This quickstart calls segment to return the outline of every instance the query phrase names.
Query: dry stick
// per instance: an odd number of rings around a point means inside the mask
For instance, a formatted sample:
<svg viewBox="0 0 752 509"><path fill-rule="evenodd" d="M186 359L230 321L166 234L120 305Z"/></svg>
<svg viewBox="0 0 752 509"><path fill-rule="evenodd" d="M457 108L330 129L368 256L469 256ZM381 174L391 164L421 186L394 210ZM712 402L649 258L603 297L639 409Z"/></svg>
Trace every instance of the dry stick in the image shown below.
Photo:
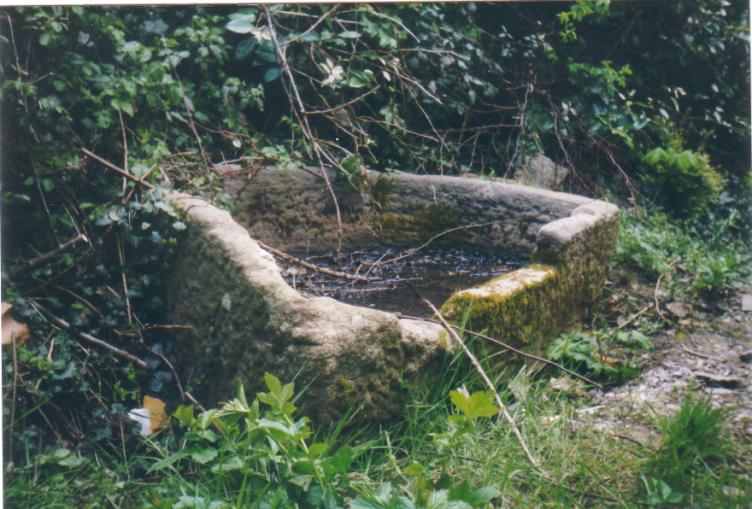
<svg viewBox="0 0 752 509"><path fill-rule="evenodd" d="M331 107L326 109L320 110L314 110L306 112L309 115L325 115L336 111L341 110L353 104L374 93L380 89L382 85L378 85L370 90L353 99L339 105Z"/></svg>
<svg viewBox="0 0 752 509"><path fill-rule="evenodd" d="M70 249L80 242L90 243L89 239L83 234L79 234L65 242L56 249L52 251L43 254L31 260L17 270L11 277L14 278L39 266Z"/></svg>
<svg viewBox="0 0 752 509"><path fill-rule="evenodd" d="M89 301L82 296L68 289L57 284L52 283L52 287L53 287L74 298L79 301L91 311L98 316L102 318L102 313Z"/></svg>
<svg viewBox="0 0 752 509"><path fill-rule="evenodd" d="M153 189L156 187L150 183L139 178L117 166L85 148L81 148L81 151L88 156L94 159L109 169L132 181L149 189Z"/></svg>
<svg viewBox="0 0 752 509"><path fill-rule="evenodd" d="M122 358L132 362L142 369L148 370L149 366L145 361L126 351L112 345L85 332L75 330L75 328L66 321L54 315L40 304L36 302L31 302L32 307L49 322L55 326L66 331L71 332L81 339L91 344L105 349Z"/></svg>
<svg viewBox="0 0 752 509"><path fill-rule="evenodd" d="M335 277L340 278L357 281L369 282L373 280L373 278L331 270L311 263L278 250L258 240L255 240L261 248L269 252L275 256L293 264L299 265L308 269Z"/></svg>
<svg viewBox="0 0 752 509"><path fill-rule="evenodd" d="M311 32L331 15L335 13L340 7L339 5L335 5L334 7L325 13L315 22L307 29L303 32L294 37L287 40L282 45L286 46L292 43L296 42L304 37Z"/></svg>
<svg viewBox="0 0 752 509"><path fill-rule="evenodd" d="M325 153L316 139L312 132L308 121L306 109L297 88L295 80L284 53L280 47L277 38L271 14L266 6L262 6L267 18L269 33L277 56L290 83L298 109L293 106L292 109L306 138L311 142L325 183L334 203L336 212L338 231L338 239L337 254L340 255L343 233L341 213L337 198L324 166L322 155L323 153L329 161L339 167L338 163ZM289 101L293 101L286 89Z"/></svg>
<svg viewBox="0 0 752 509"><path fill-rule="evenodd" d="M174 66L171 68L179 86L179 90L188 118L188 125L197 142L204 163L208 170L212 166L210 158L207 155L205 151L196 127L193 117L191 104L185 93L182 81Z"/></svg>
<svg viewBox="0 0 752 509"><path fill-rule="evenodd" d="M473 330L463 329L457 326L451 325L454 329L486 340L498 345L514 353L526 358L544 363L561 370L587 383L604 390L602 385L583 375L567 368L564 366L550 359L527 352L514 347L498 339ZM407 315L399 314L398 317L414 320L424 320L442 324L437 320L429 319Z"/></svg>
<svg viewBox="0 0 752 509"><path fill-rule="evenodd" d="M400 255L383 261L378 261L371 263L365 262L364 264L373 267L387 264L397 262L414 255L420 250L423 249L436 240L450 233L460 230L489 226L498 223L496 222L488 222L490 223L485 223L464 225L448 229L433 236L421 245L415 248L409 249Z"/></svg>
<svg viewBox="0 0 752 509"><path fill-rule="evenodd" d="M625 328L628 325L632 323L643 314L654 307L654 303L650 303L644 307L620 325L615 328L618 330Z"/></svg>
<svg viewBox="0 0 752 509"><path fill-rule="evenodd" d="M722 361L722 359L705 354L685 347L684 345L680 344L679 343L679 348L683 351L691 355L710 360L718 361Z"/></svg>
<svg viewBox="0 0 752 509"><path fill-rule="evenodd" d="M17 349L16 335L11 332L12 348L12 362L13 366L12 397L10 423L11 427L15 423L16 403L17 394L18 372ZM9 433L8 442L8 458L10 462L12 462L13 456L13 433L11 429Z"/></svg>
<svg viewBox="0 0 752 509"><path fill-rule="evenodd" d="M501 399L493 383L485 372L477 359L457 333L433 304L426 298L419 294L415 288L408 283L406 283L411 290L428 306L439 320L446 331L458 342L476 370L480 375L487 387L494 393L495 401L500 408L505 419L510 426L526 456L529 461L536 469L540 469L540 465L531 453L514 420L508 411L506 406Z"/></svg>
<svg viewBox="0 0 752 509"><path fill-rule="evenodd" d="M118 112L119 120L122 133L123 147L123 168L126 173L130 173L129 171L128 156L128 151L127 136L122 116L122 113L119 109ZM125 196L127 196L127 181L124 176L122 186L122 192L124 196L123 203L127 203L126 202Z"/></svg>
<svg viewBox="0 0 752 509"><path fill-rule="evenodd" d="M125 262L123 250L122 239L118 234L117 237L118 258L121 271L122 284L126 306L127 315L129 323L133 323L133 316L132 309L130 301L128 294L128 286L127 281L124 270Z"/></svg>
<svg viewBox="0 0 752 509"><path fill-rule="evenodd" d="M667 271L660 274L657 280L654 291L654 302L656 311L662 320L669 321L660 309L659 298L660 287L664 276L666 275L673 265L673 263L670 263Z"/></svg>

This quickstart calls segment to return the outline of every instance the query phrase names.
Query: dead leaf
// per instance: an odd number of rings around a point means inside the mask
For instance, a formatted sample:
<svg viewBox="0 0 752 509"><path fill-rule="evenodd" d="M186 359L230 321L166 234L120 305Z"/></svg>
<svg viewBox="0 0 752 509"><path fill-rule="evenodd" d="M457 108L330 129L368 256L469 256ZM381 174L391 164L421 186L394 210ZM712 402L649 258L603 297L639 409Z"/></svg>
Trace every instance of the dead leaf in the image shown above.
<svg viewBox="0 0 752 509"><path fill-rule="evenodd" d="M686 317L689 313L689 309L683 304L679 302L674 301L666 305L666 309L674 315L680 319Z"/></svg>
<svg viewBox="0 0 752 509"><path fill-rule="evenodd" d="M594 353L594 357L601 362L611 366L616 366L622 363L619 359L598 353Z"/></svg>
<svg viewBox="0 0 752 509"><path fill-rule="evenodd" d="M167 414L165 411L165 403L160 399L149 396L144 396L143 407L150 411L151 427L151 433L167 425L169 419Z"/></svg>
<svg viewBox="0 0 752 509"><path fill-rule="evenodd" d="M560 391L572 397L582 397L586 394L582 384L566 376L562 376L560 377L551 377L550 382L551 388L555 390Z"/></svg>
<svg viewBox="0 0 752 509"><path fill-rule="evenodd" d="M140 435L145 437L164 427L168 424L169 419L165 411L165 403L160 399L149 396L145 396L142 404L142 408L136 408L129 411L128 416L131 420L135 421L141 426Z"/></svg>
<svg viewBox="0 0 752 509"><path fill-rule="evenodd" d="M21 345L29 338L29 332L28 328L25 324L18 322L11 316L10 311L12 309L12 305L4 302L2 304L2 345L11 345L13 342L13 337L15 336L16 347Z"/></svg>

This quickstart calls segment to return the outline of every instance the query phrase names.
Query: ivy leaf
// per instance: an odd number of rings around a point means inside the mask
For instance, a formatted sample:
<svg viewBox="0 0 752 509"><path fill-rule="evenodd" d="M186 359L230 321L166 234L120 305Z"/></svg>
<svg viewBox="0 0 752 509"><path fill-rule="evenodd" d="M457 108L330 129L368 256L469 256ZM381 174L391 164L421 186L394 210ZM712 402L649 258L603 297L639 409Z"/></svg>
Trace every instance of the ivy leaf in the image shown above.
<svg viewBox="0 0 752 509"><path fill-rule="evenodd" d="M348 39L354 39L358 38L362 35L356 31L344 31L340 33L337 35L341 38Z"/></svg>
<svg viewBox="0 0 752 509"><path fill-rule="evenodd" d="M279 67L270 67L265 71L262 79L266 83L274 81L279 78L281 72Z"/></svg>
<svg viewBox="0 0 752 509"><path fill-rule="evenodd" d="M231 16L232 20L225 25L226 29L239 34L246 34L251 32L255 27L254 23L256 18L255 14L235 14Z"/></svg>

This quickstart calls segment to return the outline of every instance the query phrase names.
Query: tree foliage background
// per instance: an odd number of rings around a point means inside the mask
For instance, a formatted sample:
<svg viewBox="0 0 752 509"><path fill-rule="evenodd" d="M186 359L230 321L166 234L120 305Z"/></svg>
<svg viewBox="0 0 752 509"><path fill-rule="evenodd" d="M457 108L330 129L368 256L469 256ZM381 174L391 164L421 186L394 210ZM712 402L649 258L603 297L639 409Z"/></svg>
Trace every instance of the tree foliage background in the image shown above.
<svg viewBox="0 0 752 509"><path fill-rule="evenodd" d="M564 188L591 195L605 195L632 205L656 204L678 220L710 221L733 217L735 226L750 220L749 5L741 0L612 3L602 1L569 3L429 4L155 8L5 8L0 16L2 94L3 296L42 338L10 360L4 352L6 391L14 390L14 404L3 411L18 433L39 437L51 432L68 441L87 435L105 439L114 433L112 423L143 393L177 397L176 382L167 362L171 352L168 329L160 328L164 303L161 288L170 253L185 226L162 198L160 188L171 187L201 193L226 206L216 163L231 161L250 169L271 163L297 169L306 164L333 166L357 187L360 168L511 177L526 157L541 152L572 169ZM147 359L150 370L138 372L105 351L80 346L70 334L52 330L37 311L40 305L73 326ZM82 233L87 240L33 268L26 264ZM112 172L83 148L157 187L155 191Z"/></svg>

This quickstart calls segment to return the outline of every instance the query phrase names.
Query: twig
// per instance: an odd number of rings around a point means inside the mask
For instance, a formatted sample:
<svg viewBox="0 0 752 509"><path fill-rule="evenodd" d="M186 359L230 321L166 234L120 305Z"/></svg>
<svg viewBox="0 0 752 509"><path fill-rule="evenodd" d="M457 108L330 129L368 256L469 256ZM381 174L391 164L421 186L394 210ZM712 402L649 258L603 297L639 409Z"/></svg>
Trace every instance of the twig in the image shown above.
<svg viewBox="0 0 752 509"><path fill-rule="evenodd" d="M125 262L122 243L122 238L118 235L116 240L117 244L118 254L118 259L121 271L121 278L122 282L124 299L125 299L128 322L131 323L133 322L133 316L132 309L130 301L128 294L128 287L127 280L125 274Z"/></svg>
<svg viewBox="0 0 752 509"><path fill-rule="evenodd" d="M12 427L15 422L16 402L17 394L18 372L17 350L16 335L17 334L11 333L12 349L13 378L12 383L12 397L10 423ZM13 432L11 428L8 437L8 461L13 462Z"/></svg>
<svg viewBox="0 0 752 509"><path fill-rule="evenodd" d="M664 277L668 272L671 268L675 262L671 262L666 271L661 273L657 279L654 291L654 302L656 311L661 318L665 321L668 321L666 317L663 313L660 308L659 301L659 294L661 283Z"/></svg>
<svg viewBox="0 0 752 509"><path fill-rule="evenodd" d="M156 187L150 183L139 178L121 168L106 160L82 146L81 151L88 156L94 159L109 169L132 181L149 189L153 189Z"/></svg>
<svg viewBox="0 0 752 509"><path fill-rule="evenodd" d="M87 333L81 331L75 330L73 326L66 321L54 315L40 304L31 300L31 306L50 323L55 326L68 332L74 333L79 338L91 344L107 350L116 355L137 365L140 369L148 370L149 366L145 361L126 351L112 345Z"/></svg>
<svg viewBox="0 0 752 509"><path fill-rule="evenodd" d="M165 355L158 351L148 346L144 343L142 338L142 343L147 349L150 353L160 358L168 367L174 376L177 387L182 399L184 400L188 398L186 398L186 394L184 390L177 371L172 364Z"/></svg>
<svg viewBox="0 0 752 509"><path fill-rule="evenodd" d="M351 274L332 270L327 268L316 265L278 250L258 240L255 242L257 242L261 248L268 251L275 256L293 264L299 265L308 269L335 277L350 280L367 282L374 280L371 278L355 274Z"/></svg>
<svg viewBox="0 0 752 509"><path fill-rule="evenodd" d="M315 29L319 25L324 21L331 15L335 13L340 7L339 5L335 5L334 7L325 13L316 21L308 28L303 32L292 38L280 44L280 46L286 46L292 43L296 42Z"/></svg>
<svg viewBox="0 0 752 509"><path fill-rule="evenodd" d="M193 395L189 392L185 391L184 394L185 398L196 406L201 412L205 412L206 410L201 403L197 401Z"/></svg>
<svg viewBox="0 0 752 509"><path fill-rule="evenodd" d="M339 105L331 107L326 109L320 110L312 110L307 112L308 115L323 115L337 111L345 108L353 104L374 93L380 89L382 85L377 85L377 86L353 99Z"/></svg>
<svg viewBox="0 0 752 509"><path fill-rule="evenodd" d="M632 323L643 314L647 311L653 308L655 304L654 303L650 303L644 307L637 312L624 322L616 327L617 330L623 329L628 325Z"/></svg>
<svg viewBox="0 0 752 509"><path fill-rule="evenodd" d="M530 353L512 346L498 339L476 331L465 329L452 325L455 330L469 334L491 342L500 346L520 356L544 363L561 370L579 379L600 389L604 389L603 385L597 382L550 359ZM442 323L436 320L400 314L397 316L409 319L430 321L434 323Z"/></svg>
<svg viewBox="0 0 752 509"><path fill-rule="evenodd" d="M211 161L205 151L196 127L193 117L191 104L185 93L182 81L174 65L172 67L173 73L177 81L179 90L188 118L188 125L197 142L202 158L207 169L212 166Z"/></svg>
<svg viewBox="0 0 752 509"><path fill-rule="evenodd" d="M176 324L156 324L154 325L149 325L138 328L132 329L127 329L122 331L118 331L117 333L124 336L137 335L144 331L159 329L193 329L192 325Z"/></svg>
<svg viewBox="0 0 752 509"><path fill-rule="evenodd" d="M15 278L43 264L70 249L80 242L90 243L89 239L83 234L79 234L65 242L56 249L41 255L31 260L14 272L11 278Z"/></svg>
<svg viewBox="0 0 752 509"><path fill-rule="evenodd" d="M28 75L28 73L20 68L19 57L15 39L14 34L13 26L10 14L8 14L6 17L9 27L10 37L13 49L15 59L16 67L16 71L19 76Z"/></svg>
<svg viewBox="0 0 752 509"><path fill-rule="evenodd" d="M128 152L127 136L125 126L123 120L122 113L118 108L118 116L122 134L123 152L123 168L126 173L129 173ZM127 195L127 181L124 176L122 187L122 192L124 196L123 204L127 201L125 198Z"/></svg>
<svg viewBox="0 0 752 509"><path fill-rule="evenodd" d="M418 247L409 249L400 255L386 260L373 262L374 263L364 262L364 264L373 267L387 264L397 262L414 255L420 250L423 249L436 240L450 233L460 230L489 226L494 224L497 222L488 222L490 223L485 223L464 225L448 229L433 236Z"/></svg>
<svg viewBox="0 0 752 509"><path fill-rule="evenodd" d="M495 400L501 411L505 419L510 426L526 456L529 461L536 469L540 469L540 465L531 453L514 420L508 411L506 406L501 399L493 383L485 372L475 356L466 345L459 335L445 319L436 307L426 298L419 294L415 288L410 284L406 283L411 290L429 307L441 323L444 328L462 348L476 370L480 375L486 385L494 394Z"/></svg>
<svg viewBox="0 0 752 509"><path fill-rule="evenodd" d="M57 284L52 284L53 287L74 298L79 301L96 315L102 318L102 313L89 301L79 294Z"/></svg>
<svg viewBox="0 0 752 509"><path fill-rule="evenodd" d="M687 348L681 344L679 344L679 348L683 351L691 355L710 360L718 361L722 361L723 360L716 357L715 357Z"/></svg>
<svg viewBox="0 0 752 509"><path fill-rule="evenodd" d="M341 213L337 198L326 171L323 161L324 156L337 167L342 167L333 158L324 152L313 133L309 124L305 107L300 95L292 72L282 49L279 45L271 14L267 7L264 4L263 8L267 18L268 28L277 57L284 71L288 78L298 108L292 107L292 111L297 119L303 133L312 145L316 157L323 177L334 204L336 212L338 231L338 237L337 254L340 255L343 233ZM292 103L293 99L287 91L288 99Z"/></svg>

